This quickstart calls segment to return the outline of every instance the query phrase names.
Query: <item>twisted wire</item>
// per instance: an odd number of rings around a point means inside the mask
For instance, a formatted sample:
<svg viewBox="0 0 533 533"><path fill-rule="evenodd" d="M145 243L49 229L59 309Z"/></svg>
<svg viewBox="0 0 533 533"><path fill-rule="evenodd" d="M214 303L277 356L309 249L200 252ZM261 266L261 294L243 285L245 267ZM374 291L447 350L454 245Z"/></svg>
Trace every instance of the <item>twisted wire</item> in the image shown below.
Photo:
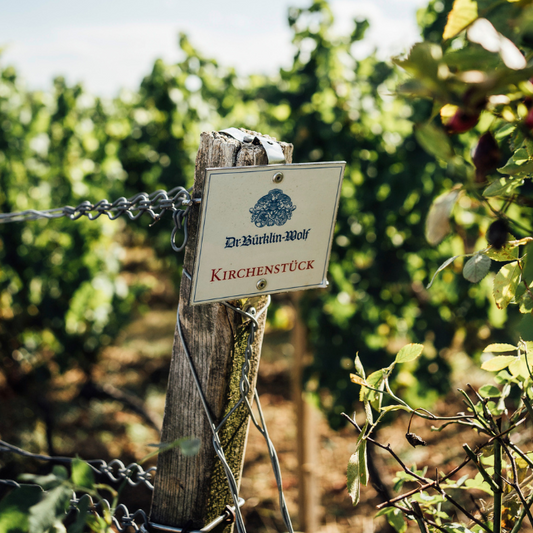
<svg viewBox="0 0 533 533"><path fill-rule="evenodd" d="M124 533L130 526L136 532L145 530L144 526L148 523L148 516L144 510L139 509L131 513L125 504L119 504L114 510L111 506L108 500L104 499L95 503L91 495L85 494L79 499L74 491L70 502L70 506L67 513L74 511L80 512L79 506L82 499L88 500L88 512L94 515L99 516L98 510L105 506L112 511L112 522L119 533Z"/></svg>
<svg viewBox="0 0 533 533"><path fill-rule="evenodd" d="M294 532L283 492L280 466L274 446L269 436L256 389L254 389L254 396L259 415L260 422L257 421L248 397L251 387L248 376L255 332L259 326L257 320L267 309L270 303L270 295L267 304L258 312L248 312L233 306L225 301L223 304L250 320L250 327L239 386L240 392L240 398L217 426L214 421L206 399L203 393L200 381L181 328L181 323L178 305L177 316L177 330L187 358L191 372L213 435L212 441L214 449L222 464L228 483L231 495L235 505L236 526L238 533L246 533L242 515L237 502L239 498L237 483L225 456L220 439L219 433L227 421L244 402L255 426L263 436L267 444L268 450L278 489L279 501L282 517L289 533Z"/></svg>
<svg viewBox="0 0 533 533"><path fill-rule="evenodd" d="M132 463L126 466L123 462L118 459L113 459L108 463L101 459L95 459L86 461L95 473L105 475L109 479L114 482L125 480L131 486L138 486L142 484L152 491L154 487L151 481L155 475L156 467L151 467L146 470L137 463ZM53 456L32 453L1 440L0 441L0 452L8 452L39 460L70 464L73 460L71 457ZM11 480L9 484L16 483ZM0 480L1 482L10 480Z"/></svg>
<svg viewBox="0 0 533 533"><path fill-rule="evenodd" d="M94 204L86 200L75 207L67 206L45 210L28 210L10 213L0 213L0 224L41 219L53 219L65 217L71 220L76 220L84 216L91 220L95 220L105 214L110 220L114 220L125 214L131 220L136 220L145 213L148 213L155 222L159 221L166 211L171 211L174 223L171 237L171 245L174 251L181 252L187 244L187 217L191 206L201 200L191 198L190 191L180 186L168 191L158 190L150 194L142 192L130 198L121 197L111 203L106 198ZM175 244L177 231L184 229L184 238L181 245Z"/></svg>

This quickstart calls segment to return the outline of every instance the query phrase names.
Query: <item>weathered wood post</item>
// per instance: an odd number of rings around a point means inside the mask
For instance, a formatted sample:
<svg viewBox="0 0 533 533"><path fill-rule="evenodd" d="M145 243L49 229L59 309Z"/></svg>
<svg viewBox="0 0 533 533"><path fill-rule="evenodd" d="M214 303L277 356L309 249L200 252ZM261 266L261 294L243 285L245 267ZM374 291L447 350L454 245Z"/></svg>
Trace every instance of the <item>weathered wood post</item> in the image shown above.
<svg viewBox="0 0 533 533"><path fill-rule="evenodd" d="M211 431L178 333L176 329L168 386L161 442L168 443L180 438L196 437L201 440L200 453L192 457L183 456L177 447L160 455L150 517L151 522L178 527L182 527L192 521L192 528L198 529L222 514L226 505L233 504L224 472L213 448ZM239 382L249 328L239 315L220 303L190 306L191 280L184 274L180 288L179 311L183 334L194 363L208 405L215 421L219 422L239 399ZM225 134L211 132L202 134L196 162L193 198L202 198L205 168L263 165L268 162L263 146L239 141ZM242 405L228 421L220 435L225 455L238 483L241 476L249 419L246 407ZM184 259L184 270L189 273L194 272L200 207L194 206L189 214L188 231L189 236ZM261 316L253 347L253 357L250 365L249 382L255 387L266 314ZM292 145L280 142L288 164L292 159ZM266 296L253 302L258 310L266 304Z"/></svg>
<svg viewBox="0 0 533 533"><path fill-rule="evenodd" d="M319 436L317 431L318 415L315 409L305 398L303 384L303 372L308 363L309 353L307 343L307 330L299 314L299 304L302 292L294 292L291 298L295 315L291 339L294 349L294 357L292 373L293 391L293 398L296 417L297 432L298 486L298 507L299 529L304 533L315 533L319 528L320 488L317 475L318 459L318 444Z"/></svg>

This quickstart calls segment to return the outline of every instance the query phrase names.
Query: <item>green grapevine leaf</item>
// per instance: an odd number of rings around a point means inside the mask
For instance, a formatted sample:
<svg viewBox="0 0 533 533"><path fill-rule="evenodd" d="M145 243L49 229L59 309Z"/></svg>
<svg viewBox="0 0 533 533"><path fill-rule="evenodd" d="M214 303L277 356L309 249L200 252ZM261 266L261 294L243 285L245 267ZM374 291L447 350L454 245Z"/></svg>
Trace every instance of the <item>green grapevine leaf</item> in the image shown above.
<svg viewBox="0 0 533 533"><path fill-rule="evenodd" d="M95 483L94 474L89 464L79 458L75 458L72 462L72 470L71 479L74 484L80 487L87 489L92 489Z"/></svg>
<svg viewBox="0 0 533 533"><path fill-rule="evenodd" d="M524 314L528 314L533 312L533 297L532 297L530 292L528 291L523 294L523 295L518 301L520 313Z"/></svg>
<svg viewBox="0 0 533 533"><path fill-rule="evenodd" d="M501 393L501 391L496 387L492 385L488 384L481 387L478 392L482 397L487 398L500 397Z"/></svg>
<svg viewBox="0 0 533 533"><path fill-rule="evenodd" d="M483 196L488 197L492 197L504 195L509 193L513 190L521 185L523 181L523 177L509 178L504 177L502 178L498 178L491 182L486 188L483 192Z"/></svg>
<svg viewBox="0 0 533 533"><path fill-rule="evenodd" d="M421 354L424 348L424 346L420 344L411 343L401 348L396 357L395 362L398 363L404 363L412 361L418 358Z"/></svg>
<svg viewBox="0 0 533 533"><path fill-rule="evenodd" d="M43 495L41 488L36 486L22 486L11 492L0 501L0 533L21 533L28 530L28 521L29 509L40 501Z"/></svg>
<svg viewBox="0 0 533 533"><path fill-rule="evenodd" d="M465 264L463 270L463 276L469 281L473 283L477 283L483 279L488 273L490 269L491 263L491 259L486 255L478 253L468 260Z"/></svg>
<svg viewBox="0 0 533 533"><path fill-rule="evenodd" d="M30 508L30 512L28 522L31 533L46 533L55 524L57 520L61 520L64 516L69 504L72 493L72 487L67 484L62 484L47 492L40 502Z"/></svg>

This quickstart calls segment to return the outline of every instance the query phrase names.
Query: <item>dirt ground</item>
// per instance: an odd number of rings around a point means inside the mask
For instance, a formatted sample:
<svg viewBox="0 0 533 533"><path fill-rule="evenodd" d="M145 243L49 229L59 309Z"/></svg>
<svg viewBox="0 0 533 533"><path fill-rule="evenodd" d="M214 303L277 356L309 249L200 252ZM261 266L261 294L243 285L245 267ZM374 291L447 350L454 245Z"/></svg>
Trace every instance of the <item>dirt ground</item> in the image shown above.
<svg viewBox="0 0 533 533"><path fill-rule="evenodd" d="M147 444L158 442L159 436L154 427L160 426L164 408L165 390L175 325L175 310L155 309L144 315L129 326L114 345L106 349L94 371L90 382L77 370L54 378L48 399L53 421L52 443L56 454L78 454L84 458L120 458L126 463L139 460L153 450ZM356 433L352 426L335 433L320 414L316 411L313 427L318 450L316 460L310 467L318 484L320 526L316 533L388 533L392 530L383 517L375 518L376 506L384 500L370 484L362 489L361 503L354 509L346 488L346 471L348 460L355 447ZM277 450L281 465L285 495L296 531L300 527L298 516L298 464L296 452L296 417L291 397L290 374L291 366L290 349L277 337L267 334L258 380L258 389L270 435ZM241 493L246 500L243 511L248 531L256 533L285 532L279 511L277 491L263 437L251 426L249 437ZM403 413L397 416L394 423L381 431L378 438L384 444L389 443L408 465L428 466L428 471L450 471L463 457L456 454L468 437L452 428L441 433L430 432L431 424L417 421L416 433L428 442L426 447L411 448L405 438L408 419ZM33 409L29 399L24 399L0 381L0 392L3 414L0 424L0 437L5 440L15 439L29 449L47 451L47 426L42 422L24 427L24 412ZM391 489L397 466L383 449L373 453L376 467L382 482ZM125 490L124 498L131 511L137 508L149 509L150 492L143 488ZM3 469L3 477L28 466L16 458L8 459L0 453L0 465ZM439 413L447 409L462 410L457 395L453 394L434 409ZM142 399L143 409L135 409L135 399ZM458 364L458 373L463 376L467 370ZM476 376L470 372L468 380L475 382ZM407 531L418 531L413 522ZM10 418L5 413L21 413Z"/></svg>

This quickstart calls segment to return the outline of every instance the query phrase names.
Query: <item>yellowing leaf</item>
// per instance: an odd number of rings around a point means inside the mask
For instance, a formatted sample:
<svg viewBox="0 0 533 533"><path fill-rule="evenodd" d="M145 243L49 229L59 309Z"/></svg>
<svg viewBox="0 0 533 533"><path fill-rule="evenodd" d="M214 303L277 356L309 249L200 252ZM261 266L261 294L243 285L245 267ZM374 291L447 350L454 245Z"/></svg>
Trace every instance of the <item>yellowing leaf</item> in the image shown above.
<svg viewBox="0 0 533 533"><path fill-rule="evenodd" d="M489 345L483 350L484 352L501 353L516 351L517 347L510 344L504 343L494 343Z"/></svg>
<svg viewBox="0 0 533 533"><path fill-rule="evenodd" d="M448 20L443 33L443 39L446 40L455 36L476 20L478 13L478 9L477 2L470 0L455 0L453 7L448 16Z"/></svg>
<svg viewBox="0 0 533 533"><path fill-rule="evenodd" d="M502 370L506 368L518 358L514 356L496 356L487 361L484 362L481 366L482 369L488 371L497 372Z"/></svg>
<svg viewBox="0 0 533 533"><path fill-rule="evenodd" d="M485 252L484 252L489 258L493 260L502 262L507 261L512 261L517 259L519 250L517 246L511 245L508 241L502 248L498 250L492 247Z"/></svg>
<svg viewBox="0 0 533 533"><path fill-rule="evenodd" d="M520 276L520 269L517 261L514 261L503 266L495 277L493 287L493 293L496 305L500 309L505 309L513 299L515 295Z"/></svg>
<svg viewBox="0 0 533 533"><path fill-rule="evenodd" d="M531 237L526 237L519 240L509 241L508 241L507 245L511 247L514 247L527 244L533 242L533 238Z"/></svg>
<svg viewBox="0 0 533 533"><path fill-rule="evenodd" d="M350 376L350 380L354 383L363 386L367 385L366 381L361 377L355 374L351 373Z"/></svg>
<svg viewBox="0 0 533 533"><path fill-rule="evenodd" d="M424 346L420 344L411 343L401 348L396 357L395 360L396 363L403 363L412 361L418 358L421 354L424 348Z"/></svg>

